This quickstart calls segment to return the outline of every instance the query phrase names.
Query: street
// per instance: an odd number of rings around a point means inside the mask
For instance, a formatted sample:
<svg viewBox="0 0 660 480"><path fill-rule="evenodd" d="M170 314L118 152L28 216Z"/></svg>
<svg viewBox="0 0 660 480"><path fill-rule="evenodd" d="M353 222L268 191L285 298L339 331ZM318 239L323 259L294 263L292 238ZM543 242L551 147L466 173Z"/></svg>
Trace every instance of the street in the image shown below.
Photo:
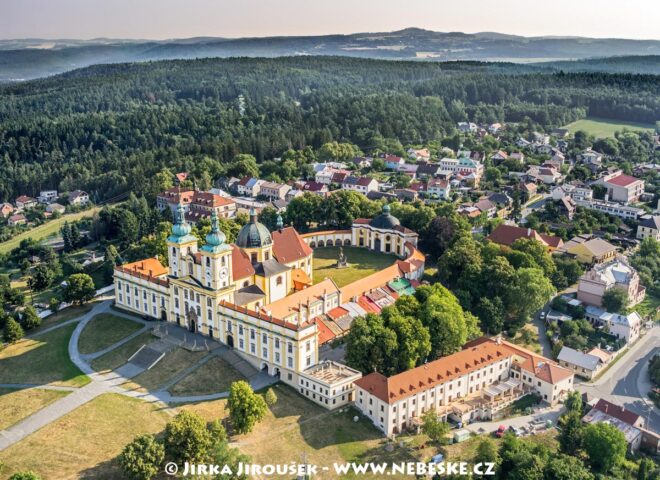
<svg viewBox="0 0 660 480"><path fill-rule="evenodd" d="M576 380L576 389L581 392L590 394L596 397L601 398L622 406L644 417L647 423L647 428L656 432L660 432L660 411L647 396L650 386L648 375L648 363L654 354L660 352L660 327L654 327L641 339L614 365L593 383L580 383Z"/></svg>

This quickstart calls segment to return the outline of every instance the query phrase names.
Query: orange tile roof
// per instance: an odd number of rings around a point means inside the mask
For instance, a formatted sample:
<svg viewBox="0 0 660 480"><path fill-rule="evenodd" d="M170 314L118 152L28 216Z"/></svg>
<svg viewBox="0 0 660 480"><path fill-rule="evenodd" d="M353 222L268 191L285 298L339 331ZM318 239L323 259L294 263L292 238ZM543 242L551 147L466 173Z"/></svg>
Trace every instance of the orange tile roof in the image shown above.
<svg viewBox="0 0 660 480"><path fill-rule="evenodd" d="M254 275L255 271L251 263L250 259L245 252L235 245L232 245L232 275L234 281L242 279L252 275Z"/></svg>
<svg viewBox="0 0 660 480"><path fill-rule="evenodd" d="M130 263L121 265L123 271L132 271L138 273L159 277L168 274L168 267L163 266L157 258L154 257Z"/></svg>
<svg viewBox="0 0 660 480"><path fill-rule="evenodd" d="M377 372L367 375L356 381L355 384L385 402L390 404L467 374L471 372L512 356L512 352L494 342L490 341L460 351L388 378Z"/></svg>
<svg viewBox="0 0 660 480"><path fill-rule="evenodd" d="M317 326L318 332L318 340L320 346L336 338L336 336L324 322L318 317L315 320Z"/></svg>
<svg viewBox="0 0 660 480"><path fill-rule="evenodd" d="M398 265L396 263L380 271L358 280L341 288L342 298L343 301L351 301L352 298L358 297L372 290L386 285L388 282L401 277L402 273Z"/></svg>
<svg viewBox="0 0 660 480"><path fill-rule="evenodd" d="M280 318L285 318L293 312L297 312L300 304L306 305L308 302L312 302L321 299L324 293L331 294L339 292L339 289L332 279L328 278L319 283L294 293L281 299L269 304L265 308L271 312L273 316Z"/></svg>
<svg viewBox="0 0 660 480"><path fill-rule="evenodd" d="M350 312L342 307L336 307L327 312L327 316L334 320L336 320L348 314Z"/></svg>
<svg viewBox="0 0 660 480"><path fill-rule="evenodd" d="M278 262L285 264L305 258L312 255L312 250L293 227L288 227L282 229L276 230L272 232L273 248L273 253Z"/></svg>
<svg viewBox="0 0 660 480"><path fill-rule="evenodd" d="M292 270L292 280L296 289L296 290L300 290L312 285L312 281L308 274L304 270L297 268Z"/></svg>

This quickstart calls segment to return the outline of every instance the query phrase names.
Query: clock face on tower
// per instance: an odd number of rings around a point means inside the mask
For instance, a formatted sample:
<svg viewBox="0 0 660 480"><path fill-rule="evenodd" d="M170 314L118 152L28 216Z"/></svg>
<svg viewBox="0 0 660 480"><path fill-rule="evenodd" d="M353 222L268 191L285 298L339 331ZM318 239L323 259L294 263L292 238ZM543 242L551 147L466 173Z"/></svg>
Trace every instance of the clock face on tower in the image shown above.
<svg viewBox="0 0 660 480"><path fill-rule="evenodd" d="M228 269L225 267L223 267L220 271L219 273L220 279L226 279L228 276Z"/></svg>

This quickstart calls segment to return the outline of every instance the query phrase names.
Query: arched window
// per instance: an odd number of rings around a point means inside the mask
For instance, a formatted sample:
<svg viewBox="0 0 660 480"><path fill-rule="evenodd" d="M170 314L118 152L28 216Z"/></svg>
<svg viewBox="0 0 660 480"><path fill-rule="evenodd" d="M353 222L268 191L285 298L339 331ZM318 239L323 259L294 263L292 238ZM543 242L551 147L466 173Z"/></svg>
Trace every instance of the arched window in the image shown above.
<svg viewBox="0 0 660 480"><path fill-rule="evenodd" d="M224 255L221 259L221 265L225 266L226 262L226 258Z"/></svg>
<svg viewBox="0 0 660 480"><path fill-rule="evenodd" d="M249 281L246 280L243 284L243 287L247 287L249 285Z"/></svg>
<svg viewBox="0 0 660 480"><path fill-rule="evenodd" d="M208 256L206 259L206 266L209 267L210 265L210 259Z"/></svg>

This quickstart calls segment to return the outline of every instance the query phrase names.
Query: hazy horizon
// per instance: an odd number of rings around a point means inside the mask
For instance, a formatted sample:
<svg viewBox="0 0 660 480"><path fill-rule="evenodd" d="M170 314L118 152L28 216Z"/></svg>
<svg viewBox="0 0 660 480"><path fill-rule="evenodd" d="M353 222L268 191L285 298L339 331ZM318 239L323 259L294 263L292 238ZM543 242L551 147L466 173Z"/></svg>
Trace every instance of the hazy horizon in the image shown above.
<svg viewBox="0 0 660 480"><path fill-rule="evenodd" d="M532 7L524 0L474 0L469 10L460 8L448 0L409 0L405 5L393 0L336 0L332 4L300 0L244 0L240 2L223 0L119 0L4 0L0 20L0 39L87 40L103 38L121 40L167 40L206 37L240 38L246 37L300 36L363 33L395 31L413 27L440 32L455 32L470 33L491 32L529 37L576 37L660 40L660 29L657 24L660 13L660 3L652 0L630 0L623 8L619 2L590 0L556 0L551 4Z"/></svg>

